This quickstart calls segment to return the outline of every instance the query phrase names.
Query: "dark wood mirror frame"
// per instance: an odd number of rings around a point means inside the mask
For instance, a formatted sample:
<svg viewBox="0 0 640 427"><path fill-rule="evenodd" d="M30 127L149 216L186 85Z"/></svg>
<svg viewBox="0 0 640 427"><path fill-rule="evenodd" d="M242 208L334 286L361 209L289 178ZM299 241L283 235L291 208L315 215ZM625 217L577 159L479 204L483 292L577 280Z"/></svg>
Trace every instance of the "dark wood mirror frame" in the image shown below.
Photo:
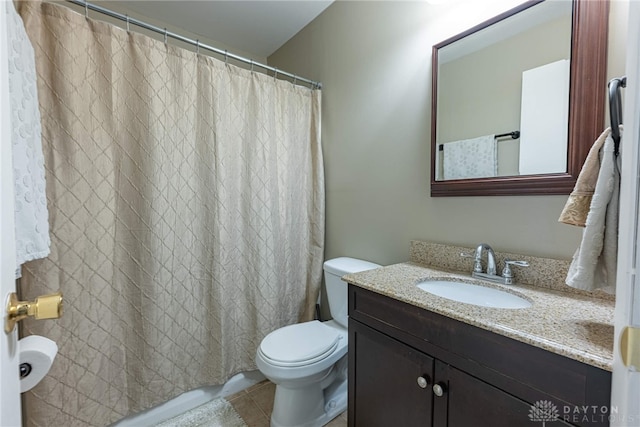
<svg viewBox="0 0 640 427"><path fill-rule="evenodd" d="M437 91L438 49L541 2L531 1L510 10L478 25L462 33L433 46L432 57L431 171L431 197L456 196L547 195L570 194L589 150L594 141L603 131L606 96L607 41L608 33L609 0L603 1L573 0L571 53L570 76L568 153L567 173L513 176L439 181L435 181Z"/></svg>

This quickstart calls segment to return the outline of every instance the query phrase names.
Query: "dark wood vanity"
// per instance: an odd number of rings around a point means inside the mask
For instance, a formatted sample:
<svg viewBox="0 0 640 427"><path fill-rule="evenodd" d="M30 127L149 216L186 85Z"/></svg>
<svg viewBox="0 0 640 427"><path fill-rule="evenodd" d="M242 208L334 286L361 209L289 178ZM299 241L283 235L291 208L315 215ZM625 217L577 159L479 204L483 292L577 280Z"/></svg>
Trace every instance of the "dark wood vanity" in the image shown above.
<svg viewBox="0 0 640 427"><path fill-rule="evenodd" d="M353 427L400 426L472 427L521 426L608 426L607 413L610 403L611 373L607 371L389 297L360 287L349 284L349 379L348 424Z"/></svg>

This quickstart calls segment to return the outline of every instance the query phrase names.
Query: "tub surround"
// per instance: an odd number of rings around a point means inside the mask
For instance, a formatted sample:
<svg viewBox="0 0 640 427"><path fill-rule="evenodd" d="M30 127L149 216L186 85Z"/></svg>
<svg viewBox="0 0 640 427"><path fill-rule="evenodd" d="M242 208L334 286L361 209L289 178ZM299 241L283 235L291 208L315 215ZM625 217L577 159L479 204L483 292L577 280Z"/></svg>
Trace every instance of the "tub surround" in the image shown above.
<svg viewBox="0 0 640 427"><path fill-rule="evenodd" d="M574 289L563 284L569 261L538 258L516 254L496 253L498 265L502 266L505 258L529 261L530 267L517 269L515 273L516 285L499 285L471 278L472 260L460 257L460 252L469 252L474 249L415 241L411 243L410 261L364 272L345 275L343 280L357 286L448 317L587 364L608 371L612 370L614 296L599 292L592 293ZM418 282L430 278L450 279L479 284L511 292L534 303L530 308L514 309L486 308L458 302L436 296L415 287Z"/></svg>

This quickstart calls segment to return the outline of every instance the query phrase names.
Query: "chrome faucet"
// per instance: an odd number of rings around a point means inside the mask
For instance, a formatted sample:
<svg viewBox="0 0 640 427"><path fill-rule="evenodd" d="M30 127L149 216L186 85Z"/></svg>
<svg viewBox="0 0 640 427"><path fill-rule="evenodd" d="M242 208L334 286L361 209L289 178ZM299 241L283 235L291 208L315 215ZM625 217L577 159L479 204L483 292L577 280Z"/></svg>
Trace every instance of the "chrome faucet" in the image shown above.
<svg viewBox="0 0 640 427"><path fill-rule="evenodd" d="M482 255L485 250L487 254L487 267L486 274L496 275L496 267L495 254L493 250L489 245L485 243L480 243L473 254L469 254L461 253L460 255L464 257L474 258L474 264L473 273L483 273L482 259Z"/></svg>
<svg viewBox="0 0 640 427"><path fill-rule="evenodd" d="M461 253L460 255L464 257L474 258L474 265L472 275L474 277L483 279L498 283L507 284L513 284L513 274L511 270L511 266L527 267L530 265L525 261L519 261L505 260L505 265L501 275L497 275L497 267L495 254L491 246L486 243L480 243L477 247L474 253L470 254ZM486 272L483 272L482 261L483 252L487 252Z"/></svg>
<svg viewBox="0 0 640 427"><path fill-rule="evenodd" d="M480 261L481 262L483 250L487 252L487 264L486 273L492 275L496 275L496 267L495 254L493 250L489 245L485 243L480 243L476 249L475 256L476 261Z"/></svg>

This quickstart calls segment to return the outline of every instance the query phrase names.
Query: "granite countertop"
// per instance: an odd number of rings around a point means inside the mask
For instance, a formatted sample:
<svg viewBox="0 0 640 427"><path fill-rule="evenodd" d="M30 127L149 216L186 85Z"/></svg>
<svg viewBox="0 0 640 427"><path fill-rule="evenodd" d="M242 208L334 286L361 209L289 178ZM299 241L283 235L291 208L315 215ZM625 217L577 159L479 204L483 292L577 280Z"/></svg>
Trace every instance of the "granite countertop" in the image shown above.
<svg viewBox="0 0 640 427"><path fill-rule="evenodd" d="M499 334L608 371L612 371L613 347L613 325L614 301L591 296L579 295L529 285L500 285L476 279L468 275L445 272L409 262L389 266L363 272L344 275L343 280L358 286L395 299ZM507 291L523 297L533 303L530 308L516 309L488 308L457 302L431 294L416 287L417 283L428 278L452 279L479 284Z"/></svg>

